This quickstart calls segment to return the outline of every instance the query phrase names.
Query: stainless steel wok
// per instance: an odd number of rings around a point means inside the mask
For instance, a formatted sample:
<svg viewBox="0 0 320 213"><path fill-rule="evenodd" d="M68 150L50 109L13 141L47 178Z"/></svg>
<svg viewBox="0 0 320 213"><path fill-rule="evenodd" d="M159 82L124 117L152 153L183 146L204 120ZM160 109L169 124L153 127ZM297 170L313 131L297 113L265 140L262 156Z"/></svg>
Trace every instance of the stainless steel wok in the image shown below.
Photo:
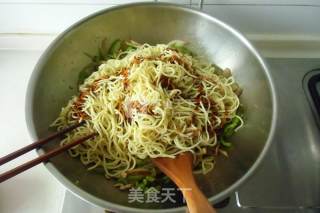
<svg viewBox="0 0 320 213"><path fill-rule="evenodd" d="M272 140L277 116L277 108L274 88L266 65L261 57L250 43L238 32L226 24L204 13L191 9L169 4L140 3L121 6L108 9L98 12L80 21L61 34L47 49L36 66L29 83L26 100L26 111L28 128L34 139L47 135L50 131L48 127L57 116L60 110L77 91L77 80L79 71L91 61L84 53L97 54L98 47L103 39L108 38L109 45L116 38L134 40L153 44L164 43L177 39L188 41L194 46L198 53L203 55L223 68L230 67L236 79L244 90L241 100L245 107L247 120L244 128L233 137L234 147L230 151L230 158L219 157L214 170L206 175L196 176L200 187L212 203L222 200L247 180L258 167L265 155ZM114 188L111 181L106 180L102 172L96 171L88 172L78 159L72 158L65 153L52 159L46 166L53 175L67 188L82 198L92 203L111 210L122 212L175 212L184 211L184 204L167 202L162 204L154 203L128 203L128 193ZM40 149L38 153L43 153L58 145L58 141Z"/></svg>

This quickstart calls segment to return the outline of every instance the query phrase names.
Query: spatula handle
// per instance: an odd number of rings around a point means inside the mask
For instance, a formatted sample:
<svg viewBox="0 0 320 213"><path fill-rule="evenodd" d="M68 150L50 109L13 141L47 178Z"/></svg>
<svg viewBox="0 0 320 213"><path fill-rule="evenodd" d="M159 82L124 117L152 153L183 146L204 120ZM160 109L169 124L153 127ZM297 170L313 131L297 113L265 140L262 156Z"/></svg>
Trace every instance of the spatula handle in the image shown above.
<svg viewBox="0 0 320 213"><path fill-rule="evenodd" d="M191 178L189 177L184 183L177 187L182 188L182 192L185 199L190 213L217 213L214 209L208 201L208 200L200 190L195 182L193 177Z"/></svg>
<svg viewBox="0 0 320 213"><path fill-rule="evenodd" d="M181 190L187 203L188 208L190 213L216 213L216 212L207 199L196 184L192 171L192 155L189 153L183 153L178 156L174 159L166 158L157 158L153 160L154 164L170 178L172 179Z"/></svg>

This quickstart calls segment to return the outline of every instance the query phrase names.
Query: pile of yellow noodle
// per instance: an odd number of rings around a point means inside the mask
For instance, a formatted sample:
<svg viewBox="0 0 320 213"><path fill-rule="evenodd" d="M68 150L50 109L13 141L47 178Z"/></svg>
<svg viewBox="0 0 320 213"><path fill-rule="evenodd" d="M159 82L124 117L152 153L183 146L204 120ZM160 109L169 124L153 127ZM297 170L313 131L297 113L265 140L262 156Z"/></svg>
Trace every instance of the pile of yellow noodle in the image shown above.
<svg viewBox="0 0 320 213"><path fill-rule="evenodd" d="M239 106L239 99L237 93L238 87L229 69L222 70L198 57L185 54L171 48L165 44L160 44L153 46L144 43L135 50L126 52L124 57L120 54L118 59L110 59L101 64L98 70L88 77L80 87L80 94L72 99L62 110L59 116L53 125L61 129L81 121L85 121L85 125L69 133L61 144L65 144L94 131L99 135L71 149L70 154L74 157L80 157L81 161L91 169L101 166L105 171L107 177L126 177L127 173L138 168L137 159L144 159L160 157L166 157L173 158L180 153L188 151L192 152L195 157L194 164L198 165L205 174L214 167L214 156L210 150L218 149L217 131L221 130L226 123L236 116L236 112Z"/></svg>

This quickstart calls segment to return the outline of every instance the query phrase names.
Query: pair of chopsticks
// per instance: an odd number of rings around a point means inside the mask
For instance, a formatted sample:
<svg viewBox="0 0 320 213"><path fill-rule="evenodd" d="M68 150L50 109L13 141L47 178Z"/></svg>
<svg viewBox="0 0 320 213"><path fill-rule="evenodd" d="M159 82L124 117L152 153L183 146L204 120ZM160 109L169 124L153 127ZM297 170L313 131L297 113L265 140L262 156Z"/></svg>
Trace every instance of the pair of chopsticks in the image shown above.
<svg viewBox="0 0 320 213"><path fill-rule="evenodd" d="M15 176L16 175L34 166L47 161L51 158L71 148L72 147L82 143L90 138L94 137L97 133L93 133L86 136L65 145L57 148L50 151L45 154L38 157L19 166L15 167L15 168L1 174L0 175L0 183ZM0 166L26 153L36 148L40 148L43 145L54 139L63 135L77 128L82 125L83 125L83 122L76 124L66 128L51 135L43 139L41 139L22 148L5 156L0 158Z"/></svg>

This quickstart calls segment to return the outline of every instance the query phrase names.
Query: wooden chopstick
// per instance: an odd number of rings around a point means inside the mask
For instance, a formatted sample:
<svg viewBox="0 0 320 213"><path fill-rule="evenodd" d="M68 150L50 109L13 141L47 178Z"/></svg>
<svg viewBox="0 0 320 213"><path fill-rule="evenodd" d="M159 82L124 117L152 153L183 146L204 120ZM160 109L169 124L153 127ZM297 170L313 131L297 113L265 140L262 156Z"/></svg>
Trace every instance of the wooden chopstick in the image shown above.
<svg viewBox="0 0 320 213"><path fill-rule="evenodd" d="M97 133L93 133L84 137L60 147L50 151L47 153L19 166L0 175L0 183L34 166L42 162L44 162L57 155L67 150L72 147L81 143L88 139L93 137L93 136L97 135Z"/></svg>
<svg viewBox="0 0 320 213"><path fill-rule="evenodd" d="M30 144L20 149L5 156L0 158L0 166L32 150L33 149L37 148L55 138L61 136L66 133L82 125L84 123L82 122L76 124L66 128L51 135L43 139L41 139L38 141Z"/></svg>
<svg viewBox="0 0 320 213"><path fill-rule="evenodd" d="M77 145L97 135L97 133L92 133L90 134L70 143L52 150L43 155L42 155L15 168L1 174L0 175L0 183L34 166L39 164L39 163L48 161L51 158L71 148L72 147ZM60 131L51 135L44 139L42 139L25 147L14 152L0 159L1 161L1 165L9 161L18 157L23 154L48 142L53 139L62 135L82 125L84 123L80 123L75 125L74 125Z"/></svg>

